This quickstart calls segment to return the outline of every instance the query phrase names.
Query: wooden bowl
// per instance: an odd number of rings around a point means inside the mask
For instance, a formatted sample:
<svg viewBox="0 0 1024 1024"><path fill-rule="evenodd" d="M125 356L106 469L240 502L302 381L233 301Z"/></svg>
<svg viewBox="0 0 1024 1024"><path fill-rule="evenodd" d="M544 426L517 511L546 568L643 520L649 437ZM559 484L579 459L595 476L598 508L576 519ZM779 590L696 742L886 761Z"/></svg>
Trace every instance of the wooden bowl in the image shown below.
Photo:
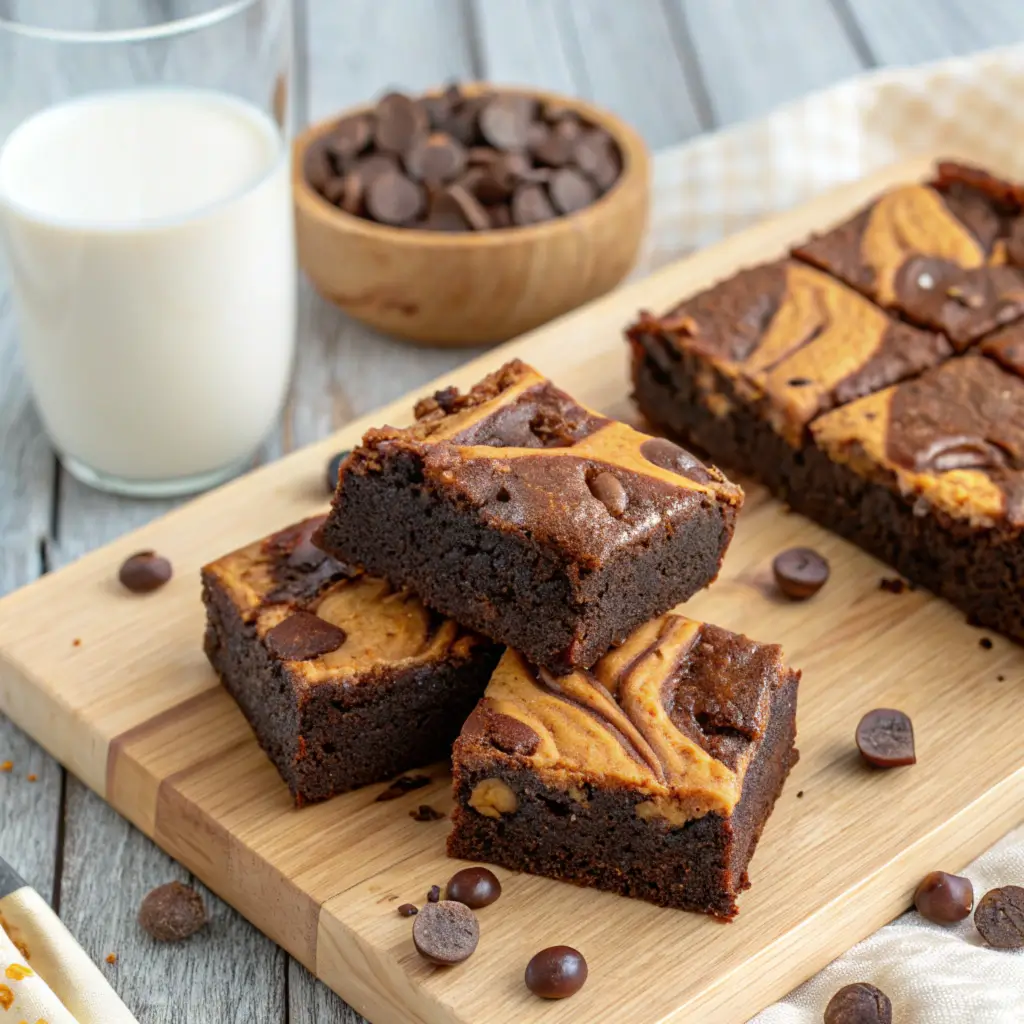
<svg viewBox="0 0 1024 1024"><path fill-rule="evenodd" d="M511 91L565 104L578 111L582 118L607 130L619 145L624 168L618 182L597 202L574 214L536 225L480 232L453 233L390 227L346 213L325 200L307 183L303 171L305 150L344 117L372 108L354 109L311 126L293 142L293 178L299 262L319 292L349 314L376 329L423 345L470 346L506 340L536 327L612 289L633 267L646 228L650 193L648 152L640 136L619 118L588 103L537 90L517 88ZM486 86L466 85L462 90L470 95Z"/></svg>

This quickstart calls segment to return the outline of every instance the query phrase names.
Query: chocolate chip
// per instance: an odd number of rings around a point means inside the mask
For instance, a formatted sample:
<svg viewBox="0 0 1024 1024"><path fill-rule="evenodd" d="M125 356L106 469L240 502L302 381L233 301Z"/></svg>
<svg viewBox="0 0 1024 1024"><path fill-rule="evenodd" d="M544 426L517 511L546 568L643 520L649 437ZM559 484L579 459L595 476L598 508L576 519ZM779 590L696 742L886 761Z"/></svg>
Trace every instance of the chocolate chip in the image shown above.
<svg viewBox="0 0 1024 1024"><path fill-rule="evenodd" d="M511 716L500 712L484 712L486 736L496 748L511 755L531 756L540 744L540 737L530 726Z"/></svg>
<svg viewBox="0 0 1024 1024"><path fill-rule="evenodd" d="M574 160L579 169L596 183L600 189L607 190L613 185L619 176L620 170L615 145L610 135L602 129L591 129L583 134L575 143Z"/></svg>
<svg viewBox="0 0 1024 1024"><path fill-rule="evenodd" d="M439 886L433 885L428 892L427 899L429 903L436 903L440 900L441 890Z"/></svg>
<svg viewBox="0 0 1024 1024"><path fill-rule="evenodd" d="M500 897L502 890L499 880L490 870L482 867L471 867L459 871L450 878L447 884L445 894L446 899L464 904L472 909L478 909L491 905Z"/></svg>
<svg viewBox="0 0 1024 1024"><path fill-rule="evenodd" d="M901 594L907 590L908 586L905 581L897 577L882 577L879 582L879 589L894 594Z"/></svg>
<svg viewBox="0 0 1024 1024"><path fill-rule="evenodd" d="M985 637L979 638L979 646L984 649L989 650L993 649L994 644L991 638Z"/></svg>
<svg viewBox="0 0 1024 1024"><path fill-rule="evenodd" d="M506 205L491 207L489 214L492 228L497 229L505 229L513 226L510 210Z"/></svg>
<svg viewBox="0 0 1024 1024"><path fill-rule="evenodd" d="M554 168L564 167L574 158L576 135L566 131L560 131L554 128L545 129L537 138L531 138L530 147L531 154L540 164Z"/></svg>
<svg viewBox="0 0 1024 1024"><path fill-rule="evenodd" d="M367 211L372 218L380 223L396 226L406 225L417 218L423 212L425 205L425 194L421 187L396 171L381 173L367 188L365 201Z"/></svg>
<svg viewBox="0 0 1024 1024"><path fill-rule="evenodd" d="M416 143L405 157L405 165L409 173L416 179L424 182L437 184L453 181L463 173L467 164L465 147L444 133L435 133Z"/></svg>
<svg viewBox="0 0 1024 1024"><path fill-rule="evenodd" d="M556 209L566 215L576 212L592 204L598 197L598 193L592 182L580 172L567 166L556 171L548 184L549 193Z"/></svg>
<svg viewBox="0 0 1024 1024"><path fill-rule="evenodd" d="M699 483L709 483L712 479L705 466L692 454L673 442L662 438L649 438L641 444L640 453L646 460L659 467L689 478Z"/></svg>
<svg viewBox="0 0 1024 1024"><path fill-rule="evenodd" d="M528 963L525 973L525 982L528 989L534 994L547 999L562 999L576 994L585 984L588 974L588 968L585 960L581 953L569 946L560 945L546 948L534 955Z"/></svg>
<svg viewBox="0 0 1024 1024"><path fill-rule="evenodd" d="M816 594L828 580L830 572L829 563L821 554L810 548L799 547L786 550L778 554L773 561L773 574L779 590L790 600L799 601L808 599Z"/></svg>
<svg viewBox="0 0 1024 1024"><path fill-rule="evenodd" d="M325 478L326 484L326 488L329 494L333 494L337 487L340 474L341 465L351 452L346 449L338 452L331 457L327 465Z"/></svg>
<svg viewBox="0 0 1024 1024"><path fill-rule="evenodd" d="M463 217L474 230L487 230L491 226L488 212L475 197L464 187L460 185L455 185L449 189L449 194L457 205Z"/></svg>
<svg viewBox="0 0 1024 1024"><path fill-rule="evenodd" d="M410 792L429 785L431 779L426 776L400 776L376 797L376 802L384 802L396 799Z"/></svg>
<svg viewBox="0 0 1024 1024"><path fill-rule="evenodd" d="M173 881L155 888L147 894L140 905L138 920L142 928L156 940L162 942L174 942L186 939L204 927L207 921L204 905L200 895L193 889L177 881Z"/></svg>
<svg viewBox="0 0 1024 1024"><path fill-rule="evenodd" d="M1024 948L1024 888L1011 885L993 889L986 893L978 903L974 916L975 925L982 937L988 945L996 949L1011 950Z"/></svg>
<svg viewBox="0 0 1024 1024"><path fill-rule="evenodd" d="M445 966L461 963L470 957L476 949L479 941L479 926L473 911L462 903L448 900L425 905L417 915L413 925L413 942L420 955L434 964Z"/></svg>
<svg viewBox="0 0 1024 1024"><path fill-rule="evenodd" d="M305 177L312 188L318 192L323 193L326 186L335 176L335 169L328 153L327 139L318 139L311 143L306 152L303 164Z"/></svg>
<svg viewBox="0 0 1024 1024"><path fill-rule="evenodd" d="M383 151L401 154L409 150L414 143L429 131L429 118L424 109L415 101L402 93L391 93L381 99L376 108L376 120L375 141L377 148Z"/></svg>
<svg viewBox="0 0 1024 1024"><path fill-rule="evenodd" d="M312 613L305 611L296 611L266 632L265 642L270 653L281 660L290 661L302 661L314 659L337 650L345 643L347 636L344 630Z"/></svg>
<svg viewBox="0 0 1024 1024"><path fill-rule="evenodd" d="M511 215L513 223L520 226L527 226L544 222L554 219L557 215L543 186L536 184L526 184L518 187L512 197L511 210Z"/></svg>
<svg viewBox="0 0 1024 1024"><path fill-rule="evenodd" d="M856 730L856 743L863 759L872 766L884 769L915 764L916 760L912 722L908 716L901 711L890 709L873 709L862 718Z"/></svg>
<svg viewBox="0 0 1024 1024"><path fill-rule="evenodd" d="M929 921L940 924L947 924L959 922L969 916L974 902L973 886L969 879L939 871L933 871L924 877L915 891L914 904L918 912Z"/></svg>
<svg viewBox="0 0 1024 1024"><path fill-rule="evenodd" d="M151 550L147 550L136 553L125 560L119 569L119 579L122 585L131 592L140 594L154 591L166 584L172 578L172 567L170 561Z"/></svg>
<svg viewBox="0 0 1024 1024"><path fill-rule="evenodd" d="M604 470L588 481L589 488L593 496L605 506L607 510L613 517L618 518L624 514L628 505L628 495L623 485L613 473Z"/></svg>
<svg viewBox="0 0 1024 1024"><path fill-rule="evenodd" d="M503 150L521 150L528 144L533 102L528 97L513 95L501 95L490 100L480 114L479 121L480 131L486 141L495 148Z"/></svg>
<svg viewBox="0 0 1024 1024"><path fill-rule="evenodd" d="M409 812L410 816L415 820L419 822L431 822L443 819L445 818L445 814L435 809L429 805L421 805L417 808Z"/></svg>
<svg viewBox="0 0 1024 1024"><path fill-rule="evenodd" d="M355 116L340 121L326 139L328 151L332 153L339 167L347 167L355 157L368 147L373 135L370 119L366 116Z"/></svg>
<svg viewBox="0 0 1024 1024"><path fill-rule="evenodd" d="M470 226L459 204L448 191L437 192L430 197L426 219L422 222L421 227L430 230L453 232L462 232L470 230Z"/></svg>
<svg viewBox="0 0 1024 1024"><path fill-rule="evenodd" d="M397 911L400 916L407 917L415 916L418 912L418 908L414 905L410 903L401 904L397 909Z"/></svg>
<svg viewBox="0 0 1024 1024"><path fill-rule="evenodd" d="M339 205L342 210L353 215L358 215L362 212L365 189L365 178L358 170L354 170L340 180L340 194L338 198L333 200Z"/></svg>
<svg viewBox="0 0 1024 1024"><path fill-rule="evenodd" d="M373 153L360 159L355 165L354 172L358 174L362 182L364 191L370 187L378 178L386 174L399 171L399 163L396 157L390 154L382 153Z"/></svg>
<svg viewBox="0 0 1024 1024"><path fill-rule="evenodd" d="M874 986L863 982L858 982L844 987L835 994L827 1005L824 1015L824 1024L892 1024L892 1005L890 999L880 990Z"/></svg>

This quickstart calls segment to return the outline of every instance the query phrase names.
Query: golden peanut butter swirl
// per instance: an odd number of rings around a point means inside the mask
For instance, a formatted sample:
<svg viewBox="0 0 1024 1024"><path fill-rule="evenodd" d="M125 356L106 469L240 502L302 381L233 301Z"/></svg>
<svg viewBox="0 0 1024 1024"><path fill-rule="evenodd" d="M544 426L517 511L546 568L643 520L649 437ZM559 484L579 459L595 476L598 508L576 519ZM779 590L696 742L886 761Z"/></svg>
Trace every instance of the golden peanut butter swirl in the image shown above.
<svg viewBox="0 0 1024 1024"><path fill-rule="evenodd" d="M927 372L922 377L860 400L820 418L811 426L816 443L834 461L846 464L861 476L886 482L893 479L904 496L923 505L922 512L933 506L954 518L984 527L1005 521L1017 528L1024 526L1024 379L986 356L970 354Z"/></svg>
<svg viewBox="0 0 1024 1024"><path fill-rule="evenodd" d="M492 677L480 707L462 733L464 737L485 736L501 750L529 758L532 768L551 784L578 790L589 782L633 788L643 793L641 816L663 818L675 824L713 812L728 815L739 801L747 764L766 727L771 699L783 675L780 651L671 612L641 627L620 647L607 654L590 672L578 671L558 678L543 670L536 671L514 652L508 650Z"/></svg>
<svg viewBox="0 0 1024 1024"><path fill-rule="evenodd" d="M388 582L351 569L312 545L311 537L323 522L323 516L304 521L209 564L204 571L217 577L228 590L239 611L272 650L276 627L287 629L292 646L280 649L279 656L309 683L372 677L374 669L432 661L448 653L467 655L478 638L428 610L412 592L394 590ZM320 628L314 619L328 625Z"/></svg>

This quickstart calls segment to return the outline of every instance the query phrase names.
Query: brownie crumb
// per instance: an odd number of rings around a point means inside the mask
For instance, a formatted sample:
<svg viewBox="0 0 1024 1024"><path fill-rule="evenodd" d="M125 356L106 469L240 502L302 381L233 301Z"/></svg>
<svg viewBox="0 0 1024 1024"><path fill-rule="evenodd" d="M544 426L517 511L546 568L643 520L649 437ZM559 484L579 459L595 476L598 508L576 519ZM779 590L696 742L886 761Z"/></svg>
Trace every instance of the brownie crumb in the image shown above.
<svg viewBox="0 0 1024 1024"><path fill-rule="evenodd" d="M82 643L81 638L74 638L72 642L72 647L80 647Z"/></svg>
<svg viewBox="0 0 1024 1024"><path fill-rule="evenodd" d="M396 799L407 793L429 785L431 779L427 776L401 776L393 782L376 797L376 802L383 802Z"/></svg>
<svg viewBox="0 0 1024 1024"><path fill-rule="evenodd" d="M415 916L418 912L418 908L414 905L410 903L401 904L397 909L397 911L400 916L407 917Z"/></svg>
<svg viewBox="0 0 1024 1024"><path fill-rule="evenodd" d="M804 794L804 790L801 790L796 793L796 797L799 798L803 798Z"/></svg>
<svg viewBox="0 0 1024 1024"><path fill-rule="evenodd" d="M105 958L106 963L113 965L117 963L117 954L113 953L109 953Z"/></svg>
<svg viewBox="0 0 1024 1024"><path fill-rule="evenodd" d="M1001 674L997 675L997 681L1000 682L1004 682L1005 680L1005 675Z"/></svg>
<svg viewBox="0 0 1024 1024"><path fill-rule="evenodd" d="M432 903L436 903L440 900L441 890L438 885L433 885L428 892L427 897L428 902Z"/></svg>
<svg viewBox="0 0 1024 1024"><path fill-rule="evenodd" d="M982 637L979 641L979 646L986 650L992 650L994 645L992 639L988 637Z"/></svg>
<svg viewBox="0 0 1024 1024"><path fill-rule="evenodd" d="M8 760L4 760L0 765L0 772L8 773L12 772L14 766L12 761Z"/></svg>
<svg viewBox="0 0 1024 1024"><path fill-rule="evenodd" d="M909 589L908 585L903 579L896 577L884 577L879 582L879 590L893 594L901 594Z"/></svg>
<svg viewBox="0 0 1024 1024"><path fill-rule="evenodd" d="M447 816L429 805L420 805L418 808L409 812L410 816L415 820L419 822L431 822L443 819Z"/></svg>
<svg viewBox="0 0 1024 1024"><path fill-rule="evenodd" d="M154 889L144 898L140 907L138 918L140 925L157 941L166 942L181 941L198 932L207 922L205 907L199 894L193 889L177 881L173 881Z"/></svg>
<svg viewBox="0 0 1024 1024"><path fill-rule="evenodd" d="M34 773L29 773L26 777L28 782L34 782L38 781L38 776Z"/></svg>

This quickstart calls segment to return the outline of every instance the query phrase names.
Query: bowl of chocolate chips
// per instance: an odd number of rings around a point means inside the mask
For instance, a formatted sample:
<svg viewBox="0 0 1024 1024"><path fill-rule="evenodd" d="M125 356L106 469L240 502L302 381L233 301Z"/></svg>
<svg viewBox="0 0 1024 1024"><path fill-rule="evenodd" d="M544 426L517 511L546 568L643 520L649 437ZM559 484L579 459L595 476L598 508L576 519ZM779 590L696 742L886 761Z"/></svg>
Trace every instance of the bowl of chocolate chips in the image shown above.
<svg viewBox="0 0 1024 1024"><path fill-rule="evenodd" d="M312 126L295 141L293 172L299 262L321 295L354 317L383 332L427 345L468 346L501 341L528 331L612 289L634 266L646 226L650 195L648 151L638 134L617 117L588 103L543 91L476 84L454 85L416 97L392 91L375 102Z"/></svg>

